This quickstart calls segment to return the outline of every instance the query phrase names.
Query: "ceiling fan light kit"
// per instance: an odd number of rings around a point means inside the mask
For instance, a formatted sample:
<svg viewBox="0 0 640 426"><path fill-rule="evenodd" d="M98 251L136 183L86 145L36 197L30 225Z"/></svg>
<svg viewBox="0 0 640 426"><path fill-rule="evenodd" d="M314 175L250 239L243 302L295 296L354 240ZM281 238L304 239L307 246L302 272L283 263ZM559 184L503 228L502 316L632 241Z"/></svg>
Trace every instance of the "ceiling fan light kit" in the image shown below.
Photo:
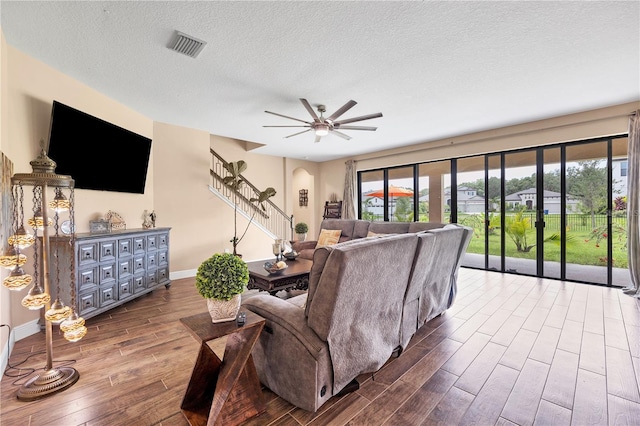
<svg viewBox="0 0 640 426"><path fill-rule="evenodd" d="M319 142L322 137L331 133L346 140L351 140L350 136L337 130L358 130L375 131L378 127L345 125L346 124L382 117L382 113L377 113L340 120L337 119L358 103L356 101L350 100L327 118L323 117L326 110L325 105L318 105L317 109L320 115L317 114L306 99L300 98L302 104L312 117L313 121L308 121L269 111L264 111L267 113L300 122L305 123L305 125L267 125L262 127L293 127L306 128L308 129L284 137L287 138L314 130L315 136L315 142Z"/></svg>

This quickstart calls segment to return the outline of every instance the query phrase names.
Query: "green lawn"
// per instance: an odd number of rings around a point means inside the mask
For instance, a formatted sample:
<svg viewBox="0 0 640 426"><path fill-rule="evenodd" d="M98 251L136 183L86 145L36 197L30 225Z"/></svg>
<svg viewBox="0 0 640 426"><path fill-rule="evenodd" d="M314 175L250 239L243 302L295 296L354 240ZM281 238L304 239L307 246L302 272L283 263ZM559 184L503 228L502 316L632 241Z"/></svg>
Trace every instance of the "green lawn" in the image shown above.
<svg viewBox="0 0 640 426"><path fill-rule="evenodd" d="M574 237L567 245L567 263L606 266L607 248L607 239L601 240L597 248L595 240L585 241L589 239L589 233L579 232L569 232L568 236ZM620 242L614 234L613 255L613 267L628 268L627 250L625 245L626 237L625 235ZM525 253L517 251L514 243L507 234L505 241L505 256L516 258L535 259L537 246L532 248L530 252ZM544 259L548 261L560 261L560 247L559 242L546 242L544 246ZM484 234L475 233L467 250L471 253L484 254ZM489 237L489 254L500 256L500 237L497 233ZM535 244L535 230L531 230L526 233L529 245ZM545 238L549 237L554 232L546 231Z"/></svg>

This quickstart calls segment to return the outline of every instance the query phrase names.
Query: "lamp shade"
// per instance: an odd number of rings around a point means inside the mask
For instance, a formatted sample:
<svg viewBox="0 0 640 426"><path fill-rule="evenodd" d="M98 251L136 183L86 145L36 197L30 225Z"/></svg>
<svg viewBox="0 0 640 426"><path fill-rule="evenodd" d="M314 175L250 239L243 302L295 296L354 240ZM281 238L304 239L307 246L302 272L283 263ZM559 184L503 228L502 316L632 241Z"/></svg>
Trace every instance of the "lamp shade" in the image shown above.
<svg viewBox="0 0 640 426"><path fill-rule="evenodd" d="M10 275L3 280L3 285L10 290L17 291L21 290L28 286L33 281L33 277L25 272L20 266L15 266Z"/></svg>
<svg viewBox="0 0 640 426"><path fill-rule="evenodd" d="M15 234L11 235L8 239L8 243L13 246L17 246L21 250L29 247L34 244L35 240L35 236L29 232L21 225L17 230Z"/></svg>
<svg viewBox="0 0 640 426"><path fill-rule="evenodd" d="M325 124L320 123L315 126L315 134L318 136L325 136L328 134L329 130L329 126Z"/></svg>

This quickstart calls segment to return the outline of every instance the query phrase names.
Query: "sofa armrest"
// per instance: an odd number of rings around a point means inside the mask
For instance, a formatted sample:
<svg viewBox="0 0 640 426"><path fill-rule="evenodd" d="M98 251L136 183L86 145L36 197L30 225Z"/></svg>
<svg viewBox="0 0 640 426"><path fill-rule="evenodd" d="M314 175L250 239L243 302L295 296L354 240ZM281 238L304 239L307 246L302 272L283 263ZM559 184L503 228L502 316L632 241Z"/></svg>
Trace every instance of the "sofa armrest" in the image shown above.
<svg viewBox="0 0 640 426"><path fill-rule="evenodd" d="M317 241L308 240L306 241L296 241L292 243L292 249L299 253L303 250L310 249L315 249L317 244Z"/></svg>
<svg viewBox="0 0 640 426"><path fill-rule="evenodd" d="M286 330L295 338L303 344L310 353L317 354L327 347L327 343L320 339L317 335L307 324L307 320L304 307L267 294L259 294L242 301L242 307L254 312L268 320L265 327L267 333L270 327L278 326ZM295 298L306 297L306 293Z"/></svg>

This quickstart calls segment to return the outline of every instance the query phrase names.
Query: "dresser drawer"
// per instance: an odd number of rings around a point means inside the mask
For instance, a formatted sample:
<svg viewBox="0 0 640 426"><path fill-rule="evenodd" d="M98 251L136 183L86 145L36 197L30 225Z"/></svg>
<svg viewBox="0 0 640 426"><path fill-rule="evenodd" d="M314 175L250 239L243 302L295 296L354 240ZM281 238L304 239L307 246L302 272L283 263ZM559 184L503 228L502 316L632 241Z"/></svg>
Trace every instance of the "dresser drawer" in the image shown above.
<svg viewBox="0 0 640 426"><path fill-rule="evenodd" d="M145 277L146 276L143 275L139 276L134 276L132 280L133 280L133 289L134 293L138 293L146 289Z"/></svg>
<svg viewBox="0 0 640 426"><path fill-rule="evenodd" d="M85 316L97 310L98 308L98 295L97 289L94 291L80 294L78 298L79 316Z"/></svg>
<svg viewBox="0 0 640 426"><path fill-rule="evenodd" d="M99 294L100 302L100 308L111 305L117 301L117 286L115 282L112 284L104 286L100 286L98 290Z"/></svg>
<svg viewBox="0 0 640 426"><path fill-rule="evenodd" d="M126 280L119 280L118 285L118 300L123 300L128 298L134 295L134 282L133 277Z"/></svg>
<svg viewBox="0 0 640 426"><path fill-rule="evenodd" d="M82 269L78 271L78 291L82 292L90 288L98 285L98 267L92 267L94 268Z"/></svg>
<svg viewBox="0 0 640 426"><path fill-rule="evenodd" d="M118 257L121 258L131 256L133 253L133 243L131 238L127 238L125 239L119 239L118 242Z"/></svg>
<svg viewBox="0 0 640 426"><path fill-rule="evenodd" d="M130 258L128 259L122 260L118 259L118 279L120 280L124 278L128 278L132 276L133 274L132 259Z"/></svg>
<svg viewBox="0 0 640 426"><path fill-rule="evenodd" d="M137 236L133 238L133 253L136 254L141 254L145 252L146 250L146 237L142 236Z"/></svg>
<svg viewBox="0 0 640 426"><path fill-rule="evenodd" d="M97 248L97 243L83 243L78 246L78 267L80 267L97 263L98 259Z"/></svg>
<svg viewBox="0 0 640 426"><path fill-rule="evenodd" d="M116 257L116 252L115 241L105 241L99 243L99 247L100 251L99 258L100 262L110 261L114 261Z"/></svg>
<svg viewBox="0 0 640 426"><path fill-rule="evenodd" d="M101 286L105 284L109 284L116 281L115 264L106 264L99 266L99 285Z"/></svg>

